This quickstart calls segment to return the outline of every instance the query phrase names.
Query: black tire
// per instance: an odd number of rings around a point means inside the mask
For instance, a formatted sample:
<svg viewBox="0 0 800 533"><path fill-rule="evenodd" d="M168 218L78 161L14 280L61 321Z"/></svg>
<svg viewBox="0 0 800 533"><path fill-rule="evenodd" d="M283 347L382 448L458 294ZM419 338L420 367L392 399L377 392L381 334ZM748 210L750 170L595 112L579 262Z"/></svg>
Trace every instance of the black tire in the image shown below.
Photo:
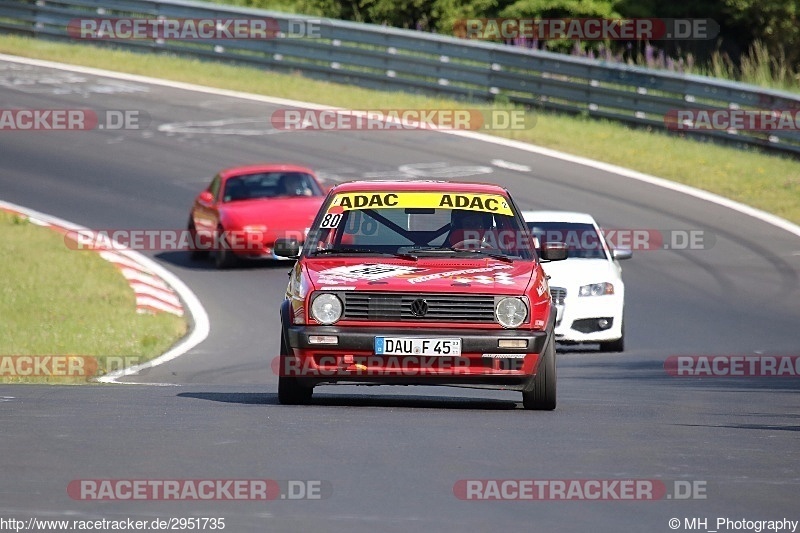
<svg viewBox="0 0 800 533"><path fill-rule="evenodd" d="M199 250L194 246L197 244L196 229L193 221L190 217L188 224L187 229L191 237L190 260L200 260L205 259L209 256L209 252L206 250Z"/></svg>
<svg viewBox="0 0 800 533"><path fill-rule="evenodd" d="M528 383L522 393L523 399L523 407L527 410L554 410L556 407L557 386L555 342L553 334L551 331L551 339L548 345L543 352L543 358L540 362L536 376Z"/></svg>
<svg viewBox="0 0 800 533"><path fill-rule="evenodd" d="M622 331L622 336L618 339L614 341L604 342L600 343L599 348L601 352L624 352L624 324L623 322Z"/></svg>
<svg viewBox="0 0 800 533"><path fill-rule="evenodd" d="M296 378L292 377L279 376L278 389L278 398L280 403L284 405L306 405L310 403L313 393L313 388L301 385Z"/></svg>
<svg viewBox="0 0 800 533"><path fill-rule="evenodd" d="M219 243L219 249L215 250L214 257L214 264L217 269L222 270L231 268L237 264L237 256L230 250L230 246L225 237L214 241ZM217 234L224 234L224 230L222 226L217 226Z"/></svg>
<svg viewBox="0 0 800 533"><path fill-rule="evenodd" d="M289 350L283 334L281 336L280 361L280 365L278 381L278 399L280 404L287 405L306 405L310 403L313 395L313 387L306 386L300 383L296 377L286 376L281 375L285 366L282 358L289 355Z"/></svg>

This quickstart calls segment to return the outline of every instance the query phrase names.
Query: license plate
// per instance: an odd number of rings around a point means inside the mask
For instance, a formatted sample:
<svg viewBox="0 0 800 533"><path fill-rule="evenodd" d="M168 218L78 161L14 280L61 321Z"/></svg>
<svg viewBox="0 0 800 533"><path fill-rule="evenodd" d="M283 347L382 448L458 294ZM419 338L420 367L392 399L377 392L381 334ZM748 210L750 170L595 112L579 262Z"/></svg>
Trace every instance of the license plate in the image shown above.
<svg viewBox="0 0 800 533"><path fill-rule="evenodd" d="M461 353L461 339L457 338L414 338L392 337L375 337L375 355L408 355L431 356L459 356Z"/></svg>

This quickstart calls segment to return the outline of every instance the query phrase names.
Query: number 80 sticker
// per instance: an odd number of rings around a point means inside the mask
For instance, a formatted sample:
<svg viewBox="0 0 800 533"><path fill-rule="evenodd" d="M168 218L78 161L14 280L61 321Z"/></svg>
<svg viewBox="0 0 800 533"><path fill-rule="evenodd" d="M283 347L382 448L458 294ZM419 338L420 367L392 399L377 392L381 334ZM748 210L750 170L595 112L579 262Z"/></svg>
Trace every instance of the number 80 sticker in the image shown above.
<svg viewBox="0 0 800 533"><path fill-rule="evenodd" d="M337 228L343 216L341 213L328 213L324 216L319 228L326 229L333 228Z"/></svg>

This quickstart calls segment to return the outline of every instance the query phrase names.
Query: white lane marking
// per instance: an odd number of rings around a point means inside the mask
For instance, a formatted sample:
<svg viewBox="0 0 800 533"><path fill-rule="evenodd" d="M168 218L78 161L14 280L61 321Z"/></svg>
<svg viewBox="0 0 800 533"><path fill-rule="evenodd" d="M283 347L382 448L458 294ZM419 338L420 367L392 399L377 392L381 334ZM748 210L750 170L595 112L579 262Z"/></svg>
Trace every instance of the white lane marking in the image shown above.
<svg viewBox="0 0 800 533"><path fill-rule="evenodd" d="M452 166L446 162L436 162L432 163L425 163L407 164L399 166L398 170L411 176L419 178L438 179L444 179L462 177L466 177L474 175L489 174L493 172L493 168L486 166Z"/></svg>
<svg viewBox="0 0 800 533"><path fill-rule="evenodd" d="M181 387L181 384L168 383L148 382L114 382L115 384L122 385L138 385L158 387Z"/></svg>
<svg viewBox="0 0 800 533"><path fill-rule="evenodd" d="M106 383L116 383L118 378L129 375L133 375L144 369L158 366L174 359L184 354L205 340L210 332L210 322L206 311L197 297L193 292L183 281L170 271L153 260L138 252L131 250L123 250L118 253L138 263L143 268L151 272L157 276L176 292L184 303L184 307L188 309L193 323L190 333L177 342L172 348L160 356L148 362L107 374L96 381ZM35 217L50 224L74 231L89 231L88 228L8 202L0 200L0 206L23 213L29 217Z"/></svg>
<svg viewBox="0 0 800 533"><path fill-rule="evenodd" d="M321 179L329 181L343 181L361 179L397 179L401 180L420 179L448 179L493 173L493 169L487 166L475 165L460 165L447 162L434 162L432 163L409 163L401 165L394 169L360 172L353 168L337 169L325 169L317 171L317 175Z"/></svg>
<svg viewBox="0 0 800 533"><path fill-rule="evenodd" d="M276 129L265 119L239 118L233 118L229 119L225 119L206 121L193 121L169 123L163 124L158 126L158 131L163 133L174 134L178 133L187 134L203 134L226 135L255 136L278 134L290 132L293 130L283 129ZM240 127L244 125L250 125L248 128Z"/></svg>
<svg viewBox="0 0 800 533"><path fill-rule="evenodd" d="M399 170L387 170L385 171L377 171L365 172L360 175L359 178L366 179L393 180L407 180L414 179L415 176Z"/></svg>
<svg viewBox="0 0 800 533"><path fill-rule="evenodd" d="M519 164L507 161L500 159L493 159L489 162L495 166L506 169L513 170L521 172L529 172L533 169L528 166L523 164Z"/></svg>
<svg viewBox="0 0 800 533"><path fill-rule="evenodd" d="M48 226L49 225L45 222L36 218L32 217L28 217L28 222L32 223L32 224L44 227Z"/></svg>
<svg viewBox="0 0 800 533"><path fill-rule="evenodd" d="M350 180L355 178L348 177L347 174L352 174L357 172L357 170L353 168L329 168L325 169L317 170L316 173L319 179L326 182L331 181L338 182Z"/></svg>
<svg viewBox="0 0 800 533"><path fill-rule="evenodd" d="M43 94L62 95L75 94L87 97L93 94L118 94L147 93L150 89L146 86L107 80L91 81L87 78L70 72L65 73L57 72L44 76L30 65L23 64L0 65L0 87L30 94Z"/></svg>

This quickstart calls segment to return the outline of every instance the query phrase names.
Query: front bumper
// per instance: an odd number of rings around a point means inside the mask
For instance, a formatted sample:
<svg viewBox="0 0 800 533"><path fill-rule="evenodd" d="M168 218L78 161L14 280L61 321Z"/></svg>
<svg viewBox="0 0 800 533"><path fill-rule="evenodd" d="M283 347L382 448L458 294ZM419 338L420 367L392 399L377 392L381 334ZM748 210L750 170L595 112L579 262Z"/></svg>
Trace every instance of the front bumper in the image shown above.
<svg viewBox="0 0 800 533"><path fill-rule="evenodd" d="M622 337L622 331L624 300L624 295L619 294L604 296L586 297L569 296L565 298L563 306L557 306L558 318L555 329L555 337L558 342L571 343L591 343L613 341ZM586 327L591 319L609 318L612 323L611 328L603 329Z"/></svg>
<svg viewBox="0 0 800 533"><path fill-rule="evenodd" d="M436 328L403 328L291 325L284 330L290 354L280 356L277 371L279 375L296 377L310 384L346 382L372 384L439 385L453 385L500 388L520 390L537 371L541 354L551 340L549 331ZM377 336L415 338L461 338L461 356L375 355L375 340ZM309 335L337 336L339 342L335 345L311 344ZM525 340L525 348L499 348L499 340Z"/></svg>

